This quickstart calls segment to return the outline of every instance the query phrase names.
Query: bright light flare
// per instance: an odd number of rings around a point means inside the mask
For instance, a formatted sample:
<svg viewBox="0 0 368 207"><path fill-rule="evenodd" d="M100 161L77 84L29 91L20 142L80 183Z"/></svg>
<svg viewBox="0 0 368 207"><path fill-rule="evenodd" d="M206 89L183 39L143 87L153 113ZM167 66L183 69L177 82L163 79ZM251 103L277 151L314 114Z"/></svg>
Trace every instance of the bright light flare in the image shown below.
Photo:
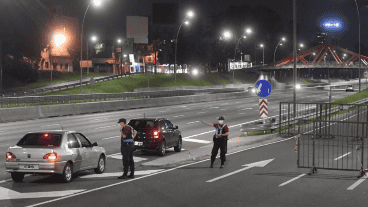
<svg viewBox="0 0 368 207"><path fill-rule="evenodd" d="M189 21L187 21L183 22L187 25L189 24Z"/></svg>
<svg viewBox="0 0 368 207"><path fill-rule="evenodd" d="M231 33L227 31L225 32L224 33L224 37L226 38L230 38L231 37Z"/></svg>
<svg viewBox="0 0 368 207"><path fill-rule="evenodd" d="M94 36L90 39L92 39L92 41L96 41L97 39L98 38Z"/></svg>
<svg viewBox="0 0 368 207"><path fill-rule="evenodd" d="M246 31L248 34L251 33L251 29L247 29Z"/></svg>
<svg viewBox="0 0 368 207"><path fill-rule="evenodd" d="M193 17L194 13L191 11L190 10L187 14L187 16L192 17Z"/></svg>
<svg viewBox="0 0 368 207"><path fill-rule="evenodd" d="M55 46L59 48L60 47L66 42L66 38L64 34L60 33L56 34L54 38Z"/></svg>
<svg viewBox="0 0 368 207"><path fill-rule="evenodd" d="M301 85L300 87L300 84L297 84L296 87L296 89L300 89Z"/></svg>
<svg viewBox="0 0 368 207"><path fill-rule="evenodd" d="M283 38L281 39L284 41L287 39Z"/></svg>
<svg viewBox="0 0 368 207"><path fill-rule="evenodd" d="M261 43L260 47L264 47L263 43L262 45Z"/></svg>
<svg viewBox="0 0 368 207"><path fill-rule="evenodd" d="M198 74L198 70L196 69L194 69L192 73L194 74L192 75L197 75Z"/></svg>
<svg viewBox="0 0 368 207"><path fill-rule="evenodd" d="M93 0L93 4L96 6L100 6L102 2L102 0Z"/></svg>

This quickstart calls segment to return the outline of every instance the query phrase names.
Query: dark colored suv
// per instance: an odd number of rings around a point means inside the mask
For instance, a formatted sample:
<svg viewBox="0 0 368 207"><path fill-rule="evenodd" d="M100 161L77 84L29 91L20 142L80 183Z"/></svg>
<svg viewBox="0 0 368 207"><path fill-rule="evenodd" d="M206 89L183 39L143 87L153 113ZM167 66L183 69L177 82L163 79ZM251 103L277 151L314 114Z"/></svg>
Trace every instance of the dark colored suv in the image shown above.
<svg viewBox="0 0 368 207"><path fill-rule="evenodd" d="M174 127L172 123L168 120L164 118L142 118L138 119L133 119L127 124L132 127L137 131L137 135L134 140L135 148L142 151L155 150L162 156L165 155L166 149L173 147L176 152L180 152L182 147L182 140L181 133L178 129L178 125Z"/></svg>

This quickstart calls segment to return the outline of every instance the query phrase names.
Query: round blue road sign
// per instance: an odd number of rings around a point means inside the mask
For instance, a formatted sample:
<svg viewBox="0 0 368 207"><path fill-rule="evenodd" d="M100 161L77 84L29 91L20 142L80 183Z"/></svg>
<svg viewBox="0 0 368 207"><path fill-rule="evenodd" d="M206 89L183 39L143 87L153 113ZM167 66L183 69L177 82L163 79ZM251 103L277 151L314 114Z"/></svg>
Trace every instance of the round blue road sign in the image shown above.
<svg viewBox="0 0 368 207"><path fill-rule="evenodd" d="M255 85L256 92L259 97L264 98L268 96L271 92L272 88L270 83L268 81L264 80L259 80Z"/></svg>

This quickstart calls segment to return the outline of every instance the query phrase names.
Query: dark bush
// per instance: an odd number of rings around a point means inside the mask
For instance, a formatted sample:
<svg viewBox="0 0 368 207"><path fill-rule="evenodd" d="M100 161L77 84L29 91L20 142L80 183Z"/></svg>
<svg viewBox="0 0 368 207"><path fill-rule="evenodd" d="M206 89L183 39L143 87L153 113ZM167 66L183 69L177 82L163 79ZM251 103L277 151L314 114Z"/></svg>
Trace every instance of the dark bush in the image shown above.
<svg viewBox="0 0 368 207"><path fill-rule="evenodd" d="M37 64L33 63L22 58L18 58L7 56L6 55L3 61L3 73L4 77L11 77L11 78L24 84L29 84L38 81L38 77Z"/></svg>

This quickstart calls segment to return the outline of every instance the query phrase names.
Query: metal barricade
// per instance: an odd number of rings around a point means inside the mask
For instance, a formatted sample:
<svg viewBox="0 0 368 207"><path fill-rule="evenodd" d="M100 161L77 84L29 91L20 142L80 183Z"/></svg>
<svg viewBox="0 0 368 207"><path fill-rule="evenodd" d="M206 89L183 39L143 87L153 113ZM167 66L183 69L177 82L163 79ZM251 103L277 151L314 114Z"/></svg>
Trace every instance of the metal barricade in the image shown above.
<svg viewBox="0 0 368 207"><path fill-rule="evenodd" d="M368 130L368 122L358 122L358 118L353 122L340 121L308 120L298 121L299 128L298 129L299 134L297 142L297 148L298 157L297 162L298 168L311 168L309 174L313 174L318 169L341 170L360 171L359 176L360 177L364 175L368 166L368 144L367 140Z"/></svg>
<svg viewBox="0 0 368 207"><path fill-rule="evenodd" d="M306 120L315 121L319 120L326 121L351 121L353 122L357 120L361 122L368 122L368 106L363 104L346 104L342 105L333 103L295 103L295 108L293 103L280 102L279 113L279 134L284 135L290 137L298 134L297 130L298 120ZM318 134L328 134L326 127L322 129L320 126L319 130L321 130ZM324 121L323 124L327 124Z"/></svg>

